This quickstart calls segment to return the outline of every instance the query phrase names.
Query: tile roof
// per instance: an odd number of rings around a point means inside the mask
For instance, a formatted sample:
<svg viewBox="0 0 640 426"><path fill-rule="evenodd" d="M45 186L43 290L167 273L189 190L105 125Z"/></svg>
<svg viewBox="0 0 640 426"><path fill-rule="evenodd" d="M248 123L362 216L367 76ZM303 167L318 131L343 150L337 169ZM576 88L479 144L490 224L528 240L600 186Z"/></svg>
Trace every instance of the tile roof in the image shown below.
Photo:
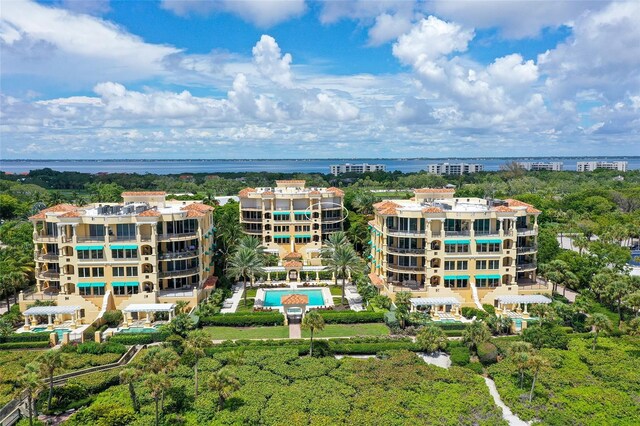
<svg viewBox="0 0 640 426"><path fill-rule="evenodd" d="M308 296L300 294L290 294L292 295L287 295L282 297L281 300L281 304L293 305L294 304L308 304Z"/></svg>
<svg viewBox="0 0 640 426"><path fill-rule="evenodd" d="M245 197L249 195L249 193L257 191L256 190L255 188L247 187L239 192L239 196L241 197Z"/></svg>
<svg viewBox="0 0 640 426"><path fill-rule="evenodd" d="M431 206L433 207L427 207L422 209L422 212L425 213L439 213L443 212L443 209L439 207L435 207Z"/></svg>
<svg viewBox="0 0 640 426"><path fill-rule="evenodd" d="M530 204L523 202L519 200L511 199L509 199L503 200L508 203L509 206L518 207L527 207L526 212L529 213L541 213L541 211L537 209Z"/></svg>
<svg viewBox="0 0 640 426"><path fill-rule="evenodd" d="M494 211L499 212L513 212L513 209L510 208L506 206L498 206L494 208Z"/></svg>
<svg viewBox="0 0 640 426"><path fill-rule="evenodd" d="M203 284L204 289L205 288L210 288L208 287L215 288L216 285L219 277L212 275L208 277Z"/></svg>
<svg viewBox="0 0 640 426"><path fill-rule="evenodd" d="M395 202L387 200L387 201L380 202L373 205L373 206L379 214L384 215L393 215L397 214L397 208L401 206L400 205L395 203Z"/></svg>
<svg viewBox="0 0 640 426"><path fill-rule="evenodd" d="M206 216L207 215L203 212L195 210L188 210L187 213L186 217L189 218L197 218Z"/></svg>
<svg viewBox="0 0 640 426"><path fill-rule="evenodd" d="M340 196L344 196L344 191L341 190L341 189L334 187L330 187L326 189L328 193L329 192L333 192L335 195Z"/></svg>
<svg viewBox="0 0 640 426"><path fill-rule="evenodd" d="M381 287L384 286L384 282L379 276L374 273L371 273L368 275L373 285L377 287Z"/></svg>
<svg viewBox="0 0 640 426"><path fill-rule="evenodd" d="M306 181L304 180L276 180L276 184L302 184L302 185L306 184Z"/></svg>
<svg viewBox="0 0 640 426"><path fill-rule="evenodd" d="M48 213L61 213L73 211L79 209L76 206L68 204L59 204L42 210L35 215L28 218L31 219L44 219L47 212Z"/></svg>
<svg viewBox="0 0 640 426"><path fill-rule="evenodd" d="M70 211L59 216L58 217L66 218L70 218L81 217L81 212L77 210L72 210L74 211Z"/></svg>
<svg viewBox="0 0 640 426"><path fill-rule="evenodd" d="M167 196L166 192L162 191L126 191L128 192L124 192L120 195L125 196L163 196L161 195Z"/></svg>
<svg viewBox="0 0 640 426"><path fill-rule="evenodd" d="M181 210L186 211L192 211L205 212L212 211L213 207L207 205L202 203L192 203L182 207Z"/></svg>
<svg viewBox="0 0 640 426"><path fill-rule="evenodd" d="M308 193L311 195L318 196L322 194L320 191L316 190L313 190Z"/></svg>
<svg viewBox="0 0 640 426"><path fill-rule="evenodd" d="M138 216L143 217L156 217L161 216L161 213L158 211L154 209L148 209L139 214L138 215Z"/></svg>
<svg viewBox="0 0 640 426"><path fill-rule="evenodd" d="M292 260L285 262L284 265L287 268L300 268L303 266L302 262L294 260Z"/></svg>
<svg viewBox="0 0 640 426"><path fill-rule="evenodd" d="M454 193L456 189L448 188L420 188L413 191L416 193Z"/></svg>
<svg viewBox="0 0 640 426"><path fill-rule="evenodd" d="M295 252L292 252L288 254L283 258L286 260L301 259L302 257L303 256L299 253Z"/></svg>

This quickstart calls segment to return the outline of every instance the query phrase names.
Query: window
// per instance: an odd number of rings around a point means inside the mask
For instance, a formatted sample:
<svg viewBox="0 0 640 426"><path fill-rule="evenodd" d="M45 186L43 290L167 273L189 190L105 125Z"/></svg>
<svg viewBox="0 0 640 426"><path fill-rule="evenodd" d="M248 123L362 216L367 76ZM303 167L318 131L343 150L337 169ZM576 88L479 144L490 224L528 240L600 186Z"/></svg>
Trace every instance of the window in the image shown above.
<svg viewBox="0 0 640 426"><path fill-rule="evenodd" d="M478 270L482 270L487 269L487 261L485 260L477 260L476 263L476 269Z"/></svg>
<svg viewBox="0 0 640 426"><path fill-rule="evenodd" d="M305 213L295 213L294 215L294 219L297 221L303 221L310 220L310 215Z"/></svg>
<svg viewBox="0 0 640 426"><path fill-rule="evenodd" d="M416 249L418 244L417 239L415 238L399 238L398 240L398 244L399 248L408 249Z"/></svg>
<svg viewBox="0 0 640 426"><path fill-rule="evenodd" d="M104 237L105 233L105 226L103 225L90 224L89 227L89 235L92 237Z"/></svg>
<svg viewBox="0 0 640 426"><path fill-rule="evenodd" d="M468 278L464 278L456 277L458 278L454 278L446 279L445 277L444 286L447 288L464 288L468 287Z"/></svg>
<svg viewBox="0 0 640 426"><path fill-rule="evenodd" d="M284 225L275 225L274 228L274 232L279 232L277 233L284 232L289 232L289 227L288 225L282 226Z"/></svg>
<svg viewBox="0 0 640 426"><path fill-rule="evenodd" d="M77 251L78 255L78 259L83 260L96 260L103 259L104 257L104 251L103 249L99 249L97 250L79 250Z"/></svg>
<svg viewBox="0 0 640 426"><path fill-rule="evenodd" d="M310 243L311 241L311 237L295 237L295 243L298 244L303 244Z"/></svg>
<svg viewBox="0 0 640 426"><path fill-rule="evenodd" d="M92 269L92 276L95 277L104 277L104 268L102 267L95 267L93 268Z"/></svg>
<svg viewBox="0 0 640 426"><path fill-rule="evenodd" d="M295 227L295 231L298 232L310 232L310 225L296 225Z"/></svg>
<svg viewBox="0 0 640 426"><path fill-rule="evenodd" d="M492 260L488 261L488 269L498 269L500 268L499 263L500 263L499 260Z"/></svg>
<svg viewBox="0 0 640 426"><path fill-rule="evenodd" d="M85 296L91 296L91 288L89 287L82 287L80 288L79 289L79 294Z"/></svg>
<svg viewBox="0 0 640 426"><path fill-rule="evenodd" d="M490 219L479 219L474 221L473 226L475 232L479 234L488 234L490 230Z"/></svg>
<svg viewBox="0 0 640 426"><path fill-rule="evenodd" d="M496 287L500 285L500 281L499 278L482 278L476 280L476 285L478 288L491 287Z"/></svg>
<svg viewBox="0 0 640 426"><path fill-rule="evenodd" d="M488 252L500 252L500 243L478 243L476 247L477 252L483 253Z"/></svg>
<svg viewBox="0 0 640 426"><path fill-rule="evenodd" d="M469 245L467 244L445 244L445 252L448 253L468 253L469 251Z"/></svg>
<svg viewBox="0 0 640 426"><path fill-rule="evenodd" d="M289 221L290 219L290 214L288 213L284 214L274 214L274 221Z"/></svg>
<svg viewBox="0 0 640 426"><path fill-rule="evenodd" d="M290 242L290 237L274 237L275 242L279 244L289 244Z"/></svg>
<svg viewBox="0 0 640 426"><path fill-rule="evenodd" d="M138 267L126 267L126 274L128 277L137 276L138 274Z"/></svg>
<svg viewBox="0 0 640 426"><path fill-rule="evenodd" d="M91 276L90 269L85 267L83 268L78 268L78 276L81 278L87 278Z"/></svg>
<svg viewBox="0 0 640 426"><path fill-rule="evenodd" d="M113 249L112 252L112 257L115 259L135 259L138 257L137 248L135 249Z"/></svg>
<svg viewBox="0 0 640 426"><path fill-rule="evenodd" d="M138 286L136 285L128 285L124 286L119 286L113 287L114 294L117 295L124 296L122 295L127 295L138 294L139 290Z"/></svg>
<svg viewBox="0 0 640 426"><path fill-rule="evenodd" d="M414 267L417 266L417 259L416 257L398 256L398 265L403 266L410 266Z"/></svg>
<svg viewBox="0 0 640 426"><path fill-rule="evenodd" d="M457 264L457 269L460 270L467 270L468 268L468 261L458 261Z"/></svg>
<svg viewBox="0 0 640 426"><path fill-rule="evenodd" d="M125 272L124 267L113 267L112 270L112 275L115 277L121 277L125 276Z"/></svg>
<svg viewBox="0 0 640 426"><path fill-rule="evenodd" d="M455 261L445 261L444 264L445 265L444 268L446 270L455 270Z"/></svg>
<svg viewBox="0 0 640 426"><path fill-rule="evenodd" d="M93 287L93 295L96 296L102 296L105 294L105 290L104 286L101 286L97 287Z"/></svg>

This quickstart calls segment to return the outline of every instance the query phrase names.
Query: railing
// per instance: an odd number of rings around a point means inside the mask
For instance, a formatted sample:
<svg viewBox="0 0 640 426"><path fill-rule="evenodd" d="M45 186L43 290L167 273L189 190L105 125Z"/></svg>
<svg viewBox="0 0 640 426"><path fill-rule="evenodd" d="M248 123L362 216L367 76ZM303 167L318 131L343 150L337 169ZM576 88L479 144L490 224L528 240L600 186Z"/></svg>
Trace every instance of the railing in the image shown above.
<svg viewBox="0 0 640 426"><path fill-rule="evenodd" d="M58 272L40 272L37 277L40 279L59 279L60 275L60 273Z"/></svg>
<svg viewBox="0 0 640 426"><path fill-rule="evenodd" d="M168 252L160 254L159 255L159 260L176 259L186 258L190 257L194 257L198 255L198 251L186 251L184 252Z"/></svg>
<svg viewBox="0 0 640 426"><path fill-rule="evenodd" d="M114 241L137 241L137 237L135 235L131 236L115 236L111 235L109 238L109 241L113 242Z"/></svg>
<svg viewBox="0 0 640 426"><path fill-rule="evenodd" d="M23 296L24 300L53 300L58 298L59 292L57 293L34 293L24 294Z"/></svg>
<svg viewBox="0 0 640 426"><path fill-rule="evenodd" d="M474 233L475 236L499 236L500 234L501 233L497 230L478 230L474 231Z"/></svg>
<svg viewBox="0 0 640 426"><path fill-rule="evenodd" d="M531 252L537 250L537 246L533 245L535 246L526 246L518 247L517 249L517 253Z"/></svg>
<svg viewBox="0 0 640 426"><path fill-rule="evenodd" d="M158 297L194 297L196 288L189 288L185 289L179 288L178 289L160 290L158 292Z"/></svg>
<svg viewBox="0 0 640 426"><path fill-rule="evenodd" d="M57 260L59 259L59 255L57 254L38 254L37 256L37 260L42 261Z"/></svg>
<svg viewBox="0 0 640 426"><path fill-rule="evenodd" d="M396 228L394 227L389 227L388 230L389 233L403 234L414 235L418 235L425 236L425 231L412 230Z"/></svg>
<svg viewBox="0 0 640 426"><path fill-rule="evenodd" d="M525 263L523 264L519 264L516 266L516 270L521 271L521 270L525 270L536 269L536 267L537 267L535 263Z"/></svg>
<svg viewBox="0 0 640 426"><path fill-rule="evenodd" d="M49 242L55 242L58 240L58 236L46 235L37 234L36 236L36 240L38 241Z"/></svg>
<svg viewBox="0 0 640 426"><path fill-rule="evenodd" d="M244 229L243 231L248 234L262 234L263 231L260 229Z"/></svg>
<svg viewBox="0 0 640 426"><path fill-rule="evenodd" d="M470 231L468 230L455 231L445 230L446 234L447 237L464 236L470 236Z"/></svg>
<svg viewBox="0 0 640 426"><path fill-rule="evenodd" d="M171 271L167 271L159 272L159 277L162 278L168 278L180 276L185 275L193 275L197 273L198 273L198 268L190 268L190 269Z"/></svg>
<svg viewBox="0 0 640 426"><path fill-rule="evenodd" d="M176 238L183 238L188 237L197 238L197 233L198 232L194 231L192 232L182 233L162 234L158 234L158 240L166 240Z"/></svg>
<svg viewBox="0 0 640 426"><path fill-rule="evenodd" d="M432 238L440 238L442 236L442 232L440 231L431 231L431 234Z"/></svg>
<svg viewBox="0 0 640 426"><path fill-rule="evenodd" d="M141 236L140 239L140 241L144 242L148 242L152 241L152 237L150 236Z"/></svg>
<svg viewBox="0 0 640 426"><path fill-rule="evenodd" d="M419 273L423 272L424 267L416 265L401 265L390 263L388 263L387 266L389 268L406 271L416 271L414 272Z"/></svg>
<svg viewBox="0 0 640 426"><path fill-rule="evenodd" d="M242 221L245 222L255 222L259 223L262 222L263 219L261 218L250 218L242 217Z"/></svg>
<svg viewBox="0 0 640 426"><path fill-rule="evenodd" d="M530 235L535 234L535 229L527 227L523 228L517 228L517 234L520 235Z"/></svg>
<svg viewBox="0 0 640 426"><path fill-rule="evenodd" d="M85 242L100 242L104 243L105 241L105 237L103 236L90 236L86 237L77 237L77 241L78 243Z"/></svg>
<svg viewBox="0 0 640 426"><path fill-rule="evenodd" d="M424 255L425 253L425 248L402 248L391 246L387 246L387 251L391 253L406 254L417 254Z"/></svg>

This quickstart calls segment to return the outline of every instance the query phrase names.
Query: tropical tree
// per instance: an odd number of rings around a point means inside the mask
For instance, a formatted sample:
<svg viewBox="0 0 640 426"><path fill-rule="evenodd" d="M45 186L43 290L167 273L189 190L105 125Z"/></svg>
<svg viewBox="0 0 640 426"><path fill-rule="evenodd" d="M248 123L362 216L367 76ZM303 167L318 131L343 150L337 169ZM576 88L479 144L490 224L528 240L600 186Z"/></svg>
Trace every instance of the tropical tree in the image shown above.
<svg viewBox="0 0 640 426"><path fill-rule="evenodd" d="M478 345L488 341L491 335L489 328L486 323L476 320L466 326L462 333L462 340L470 349L477 350Z"/></svg>
<svg viewBox="0 0 640 426"><path fill-rule="evenodd" d="M140 413L140 405L135 391L134 382L139 379L142 373L139 369L129 367L122 370L119 375L120 383L123 384L127 384L132 404L133 409L135 413Z"/></svg>
<svg viewBox="0 0 640 426"><path fill-rule="evenodd" d="M309 355L313 357L313 335L315 331L321 331L325 328L325 323L323 318L317 310L312 310L307 313L304 317L302 321L302 330L310 330L310 351Z"/></svg>
<svg viewBox="0 0 640 426"><path fill-rule="evenodd" d="M207 333L203 330L196 330L189 333L185 342L185 355L192 357L194 361L193 366L194 370L195 392L195 398L198 398L198 393L199 377L198 372L199 360L205 356L204 348L211 346L211 339Z"/></svg>
<svg viewBox="0 0 640 426"><path fill-rule="evenodd" d="M239 238L236 248L240 248L244 247L252 250L256 252L260 256L264 256L265 252L265 248L259 239L253 236L246 235Z"/></svg>
<svg viewBox="0 0 640 426"><path fill-rule="evenodd" d="M623 301L624 305L634 312L637 318L640 313L640 289L634 292L625 296Z"/></svg>
<svg viewBox="0 0 640 426"><path fill-rule="evenodd" d="M627 327L627 333L632 336L640 336L640 318L637 317L632 319L629 323Z"/></svg>
<svg viewBox="0 0 640 426"><path fill-rule="evenodd" d="M245 247L241 247L236 251L234 252L229 261L229 266L226 272L237 279L243 278L244 300L244 305L247 306L247 294L246 290L247 278L263 273L264 269L264 256L260 256L255 250Z"/></svg>
<svg viewBox="0 0 640 426"><path fill-rule="evenodd" d="M527 362L529 370L533 377L531 389L529 395L529 402L532 402L533 394L537 377L539 373L544 367L548 365L548 363L546 359L538 355L533 355L529 357Z"/></svg>
<svg viewBox="0 0 640 426"><path fill-rule="evenodd" d="M519 387L522 388L524 380L524 373L528 366L529 358L532 352L532 347L530 343L522 341L515 341L509 348L509 354L511 357L518 370L520 378L519 381Z"/></svg>
<svg viewBox="0 0 640 426"><path fill-rule="evenodd" d="M347 276L351 275L353 272L357 271L360 264L360 260L353 248L347 240L347 243L339 246L332 250L330 258L325 257L324 259L330 271L334 272L336 276L336 285L338 276L342 277L342 290L341 303L345 304L345 289Z"/></svg>
<svg viewBox="0 0 640 426"><path fill-rule="evenodd" d="M11 306L10 303L10 295L13 290L13 285L9 276L10 275L7 275L0 277L0 290L4 296L6 301L7 311L9 311Z"/></svg>
<svg viewBox="0 0 640 426"><path fill-rule="evenodd" d="M24 287L28 281L26 278L24 273L20 271L14 271L9 274L8 278L10 285L10 290L13 294L14 304L17 303L17 297L18 291Z"/></svg>
<svg viewBox="0 0 640 426"><path fill-rule="evenodd" d="M179 301L177 301L175 307L175 311L178 315L179 314L187 313L187 309L189 305L189 301L181 300Z"/></svg>
<svg viewBox="0 0 640 426"><path fill-rule="evenodd" d="M146 372L156 376L163 374L165 375L166 380L168 380L167 374L175 369L175 367L179 359L178 355L171 349L158 347L156 346L151 348L145 353L141 359L141 368ZM167 385L160 390L160 393L162 405L162 410L164 410L164 403L165 389L169 387Z"/></svg>
<svg viewBox="0 0 640 426"><path fill-rule="evenodd" d="M405 329L407 319L409 318L410 305L411 293L406 291L402 291L397 293L396 294L395 301L394 303L396 307L395 314L396 318L400 323L401 328Z"/></svg>
<svg viewBox="0 0 640 426"><path fill-rule="evenodd" d="M605 298L616 306L618 315L618 326L623 319L622 305L622 301L624 297L631 293L632 289L630 281L628 278L620 275L616 275L616 279L608 283L604 289L604 294Z"/></svg>
<svg viewBox="0 0 640 426"><path fill-rule="evenodd" d="M232 394L240 388L240 383L235 375L223 368L217 371L211 376L207 382L207 388L218 396L218 410L223 410L225 402Z"/></svg>
<svg viewBox="0 0 640 426"><path fill-rule="evenodd" d="M597 344L597 340L600 333L610 331L613 327L611 322L607 316L603 314L599 313L594 313L589 317L587 321L587 325L592 327L594 335L592 350L595 350Z"/></svg>
<svg viewBox="0 0 640 426"><path fill-rule="evenodd" d="M49 393L47 401L47 410L51 410L51 404L53 393L53 379L56 371L64 367L65 363L61 351L52 349L45 352L39 358L41 374L47 378L49 382Z"/></svg>
<svg viewBox="0 0 640 426"><path fill-rule="evenodd" d="M36 393L41 387L42 383L40 379L39 374L41 367L37 362L27 363L23 371L18 380L18 384L21 391L26 393L28 409L29 425L33 426L33 419L35 411L34 400Z"/></svg>
<svg viewBox="0 0 640 426"><path fill-rule="evenodd" d="M154 401L155 405L155 425L158 426L159 424L159 405L161 397L164 398L164 393L165 389L171 385L171 381L166 373L157 373L155 374L151 374L146 377L145 383L149 390L150 394Z"/></svg>
<svg viewBox="0 0 640 426"><path fill-rule="evenodd" d="M430 354L432 354L440 350L444 350L447 347L448 341L447 337L442 328L432 324L428 324L420 329L417 334L416 340L421 349Z"/></svg>

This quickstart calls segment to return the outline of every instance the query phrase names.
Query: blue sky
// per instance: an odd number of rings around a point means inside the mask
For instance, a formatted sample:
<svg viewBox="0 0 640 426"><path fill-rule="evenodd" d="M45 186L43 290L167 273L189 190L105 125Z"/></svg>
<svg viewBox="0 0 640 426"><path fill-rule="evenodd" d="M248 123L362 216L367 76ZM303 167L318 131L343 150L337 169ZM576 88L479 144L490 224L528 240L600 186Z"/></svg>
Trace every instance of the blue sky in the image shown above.
<svg viewBox="0 0 640 426"><path fill-rule="evenodd" d="M593 1L355 1L210 1L6 0L0 12L0 158L283 158L550 155L640 155L640 2Z"/></svg>

